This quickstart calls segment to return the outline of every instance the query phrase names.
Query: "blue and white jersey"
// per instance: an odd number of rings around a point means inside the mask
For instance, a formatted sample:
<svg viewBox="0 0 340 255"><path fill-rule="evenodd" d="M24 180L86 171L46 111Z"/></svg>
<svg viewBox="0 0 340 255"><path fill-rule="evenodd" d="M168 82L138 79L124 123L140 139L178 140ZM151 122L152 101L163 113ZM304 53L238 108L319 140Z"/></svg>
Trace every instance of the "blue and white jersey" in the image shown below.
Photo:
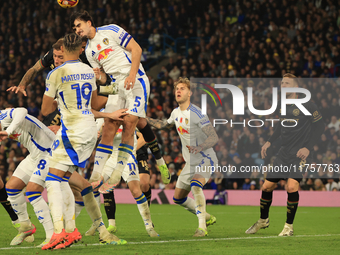
<svg viewBox="0 0 340 255"><path fill-rule="evenodd" d="M1 130L8 132L9 138L19 142L29 151L32 158L36 158L40 153L45 152L49 152L55 137L55 134L36 118L28 114L26 108L10 108L12 109L0 110L0 118Z"/></svg>
<svg viewBox="0 0 340 255"><path fill-rule="evenodd" d="M56 68L49 73L46 79L46 86L45 95L53 98L57 97L58 106L61 116L61 120L65 126L69 129L76 126L83 126L87 123L94 123L94 117L91 110L91 104L92 92L97 89L95 81L95 76L92 68L85 64L77 60L73 61L67 61L62 65Z"/></svg>
<svg viewBox="0 0 340 255"><path fill-rule="evenodd" d="M202 128L210 124L209 118L205 115L203 115L200 108L193 104L190 104L186 110L182 111L179 107L173 110L170 116L170 118L166 121L170 124L176 124L176 129L180 137L182 145L182 152L184 160L191 165L195 165L199 164L206 155L215 156L213 148L206 149L199 154L190 154L188 148L185 146L196 146L201 144L207 139L207 135L202 131Z"/></svg>
<svg viewBox="0 0 340 255"><path fill-rule="evenodd" d="M112 79L121 75L128 76L130 72L131 66L131 54L126 48L126 47L132 38L124 29L114 24L109 25L96 28L96 33L94 38L88 40L85 50L86 57L93 68L99 67L97 68L103 67L105 73L109 74ZM141 63L137 75L138 76L143 76L145 72Z"/></svg>

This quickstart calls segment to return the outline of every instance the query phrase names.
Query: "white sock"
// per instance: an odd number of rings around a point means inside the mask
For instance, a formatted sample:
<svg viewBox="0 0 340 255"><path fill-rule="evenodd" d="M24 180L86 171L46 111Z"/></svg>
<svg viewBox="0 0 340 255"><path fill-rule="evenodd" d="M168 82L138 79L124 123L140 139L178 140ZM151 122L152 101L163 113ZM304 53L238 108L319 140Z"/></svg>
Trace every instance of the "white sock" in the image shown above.
<svg viewBox="0 0 340 255"><path fill-rule="evenodd" d="M97 173L101 174L102 173L107 160L112 153L113 146L110 146L102 144L98 144L95 155L94 164L94 168L91 177L97 177Z"/></svg>
<svg viewBox="0 0 340 255"><path fill-rule="evenodd" d="M102 219L102 215L99 208L97 203L94 197L93 192L91 192L83 196L83 199L85 207L90 217L93 222L93 224L97 229L100 235L105 234L103 235L109 234Z"/></svg>
<svg viewBox="0 0 340 255"><path fill-rule="evenodd" d="M201 187L195 186L191 186L191 190L194 196L196 213L197 216L199 221L199 228L206 230L206 203L203 191Z"/></svg>
<svg viewBox="0 0 340 255"><path fill-rule="evenodd" d="M75 201L75 218L77 218L81 212L81 211L84 207L84 202L80 201Z"/></svg>
<svg viewBox="0 0 340 255"><path fill-rule="evenodd" d="M72 191L68 182L69 181L62 181L60 185L62 193L63 199L64 204L63 213L65 224L65 231L68 233L72 233L75 229L76 228L75 221L75 199Z"/></svg>
<svg viewBox="0 0 340 255"><path fill-rule="evenodd" d="M143 194L134 200L136 200L138 209L145 225L145 227L146 229L153 228L153 226L151 218L150 210L148 205L147 200L144 194L142 193Z"/></svg>
<svg viewBox="0 0 340 255"><path fill-rule="evenodd" d="M187 197L186 201L184 203L180 204L179 205L183 207L190 212L196 215L196 212L195 205L196 207L195 200L189 197ZM206 212L206 221L210 219L210 214Z"/></svg>
<svg viewBox="0 0 340 255"><path fill-rule="evenodd" d="M39 221L43 226L45 231L46 237L46 239L50 239L52 237L53 233L53 224L50 213L49 208L47 204L41 195L41 193L36 191L32 191L34 192L26 192L26 195L34 209L34 211Z"/></svg>
<svg viewBox="0 0 340 255"><path fill-rule="evenodd" d="M25 196L23 191L17 190L12 193L10 193L7 189L8 196L8 200L9 200L11 204L13 209L17 215L20 222L30 222L28 213L27 212L27 206Z"/></svg>
<svg viewBox="0 0 340 255"><path fill-rule="evenodd" d="M162 165L166 164L162 156L160 159L156 159L156 162L158 166L162 166Z"/></svg>
<svg viewBox="0 0 340 255"><path fill-rule="evenodd" d="M116 226L115 219L110 219L108 220L109 226Z"/></svg>
<svg viewBox="0 0 340 255"><path fill-rule="evenodd" d="M101 199L99 191L93 191L94 196L100 210L101 204Z"/></svg>
<svg viewBox="0 0 340 255"><path fill-rule="evenodd" d="M116 168L114 170L109 180L109 183L112 184L116 184L121 180L121 176L126 165L130 157L133 153L133 146L131 146L127 144L120 143L119 147L118 148L118 155Z"/></svg>
<svg viewBox="0 0 340 255"><path fill-rule="evenodd" d="M58 234L62 232L64 228L63 215L63 205L64 207L63 197L61 189L61 178L57 176L53 175L53 177L50 177L51 173L48 173L46 180L46 185L49 204L49 206L52 217L54 227L54 231L57 235ZM53 178L55 180L49 180Z"/></svg>

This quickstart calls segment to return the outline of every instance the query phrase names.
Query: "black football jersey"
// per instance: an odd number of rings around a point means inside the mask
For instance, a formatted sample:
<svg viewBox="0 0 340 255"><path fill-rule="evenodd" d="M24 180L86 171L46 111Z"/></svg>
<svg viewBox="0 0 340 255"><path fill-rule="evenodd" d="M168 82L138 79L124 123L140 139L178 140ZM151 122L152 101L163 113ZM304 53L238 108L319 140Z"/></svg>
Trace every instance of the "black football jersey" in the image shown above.
<svg viewBox="0 0 340 255"><path fill-rule="evenodd" d="M280 111L280 122L284 121L281 127L282 146L280 150L284 155L288 156L293 156L295 157L298 150L304 147L306 147L310 139L314 139L311 134L312 123L316 122L322 119L320 112L316 105L312 102L307 102L302 105L312 114L307 116L303 113L300 110L295 104L289 105L286 106L286 116L282 116Z"/></svg>

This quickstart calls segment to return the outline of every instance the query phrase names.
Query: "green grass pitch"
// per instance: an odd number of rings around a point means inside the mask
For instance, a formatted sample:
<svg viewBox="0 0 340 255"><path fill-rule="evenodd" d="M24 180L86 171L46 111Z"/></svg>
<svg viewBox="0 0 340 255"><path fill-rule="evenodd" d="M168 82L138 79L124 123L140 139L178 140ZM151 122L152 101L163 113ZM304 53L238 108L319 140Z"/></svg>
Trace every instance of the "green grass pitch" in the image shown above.
<svg viewBox="0 0 340 255"><path fill-rule="evenodd" d="M20 246L10 247L9 243L17 232L12 226L10 219L5 210L0 206L1 221L0 226L0 254L47 254L53 252L53 254L135 254L221 254L339 254L340 240L340 208L328 208L302 207L298 208L294 226L294 237L277 237L284 225L286 214L286 207L271 207L270 214L270 227L253 235L248 235L243 232L259 218L259 207L243 206L207 206L207 211L217 217L217 223L208 228L209 236L202 238L193 238L192 236L198 224L197 217L178 205L151 205L152 218L156 231L160 234L160 238L151 238L147 235L136 205L117 204L116 222L118 229L117 236L128 241L127 245L120 246L106 245L99 245L98 236L88 237L84 236L82 241L64 250L58 251L43 251L33 246L40 244L44 239L43 227L38 222L30 204L27 205L32 222L36 225L35 243L31 244L24 242ZM91 226L90 218L84 209L76 221L79 231L83 234ZM107 223L106 215L103 222ZM105 215L102 205L103 216Z"/></svg>

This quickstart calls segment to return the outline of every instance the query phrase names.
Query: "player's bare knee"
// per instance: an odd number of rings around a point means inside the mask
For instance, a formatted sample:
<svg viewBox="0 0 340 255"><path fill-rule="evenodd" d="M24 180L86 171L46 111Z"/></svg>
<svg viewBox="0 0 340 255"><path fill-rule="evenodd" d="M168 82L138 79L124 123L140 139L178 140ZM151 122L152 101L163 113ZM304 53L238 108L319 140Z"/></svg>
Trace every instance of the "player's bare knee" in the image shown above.
<svg viewBox="0 0 340 255"><path fill-rule="evenodd" d="M149 183L141 183L140 185L142 192L147 192L149 189Z"/></svg>
<svg viewBox="0 0 340 255"><path fill-rule="evenodd" d="M40 185L36 183L33 182L29 182L26 188L26 191L29 192L37 191L39 192L43 192L44 188Z"/></svg>
<svg viewBox="0 0 340 255"><path fill-rule="evenodd" d="M265 182L262 187L262 191L267 192L271 192L275 189L276 183L265 181Z"/></svg>
<svg viewBox="0 0 340 255"><path fill-rule="evenodd" d="M287 185L286 190L288 193L293 193L297 191L298 191L298 186L294 185Z"/></svg>
<svg viewBox="0 0 340 255"><path fill-rule="evenodd" d="M147 124L147 122L145 118L140 118L137 123L137 128L139 129L143 129Z"/></svg>

